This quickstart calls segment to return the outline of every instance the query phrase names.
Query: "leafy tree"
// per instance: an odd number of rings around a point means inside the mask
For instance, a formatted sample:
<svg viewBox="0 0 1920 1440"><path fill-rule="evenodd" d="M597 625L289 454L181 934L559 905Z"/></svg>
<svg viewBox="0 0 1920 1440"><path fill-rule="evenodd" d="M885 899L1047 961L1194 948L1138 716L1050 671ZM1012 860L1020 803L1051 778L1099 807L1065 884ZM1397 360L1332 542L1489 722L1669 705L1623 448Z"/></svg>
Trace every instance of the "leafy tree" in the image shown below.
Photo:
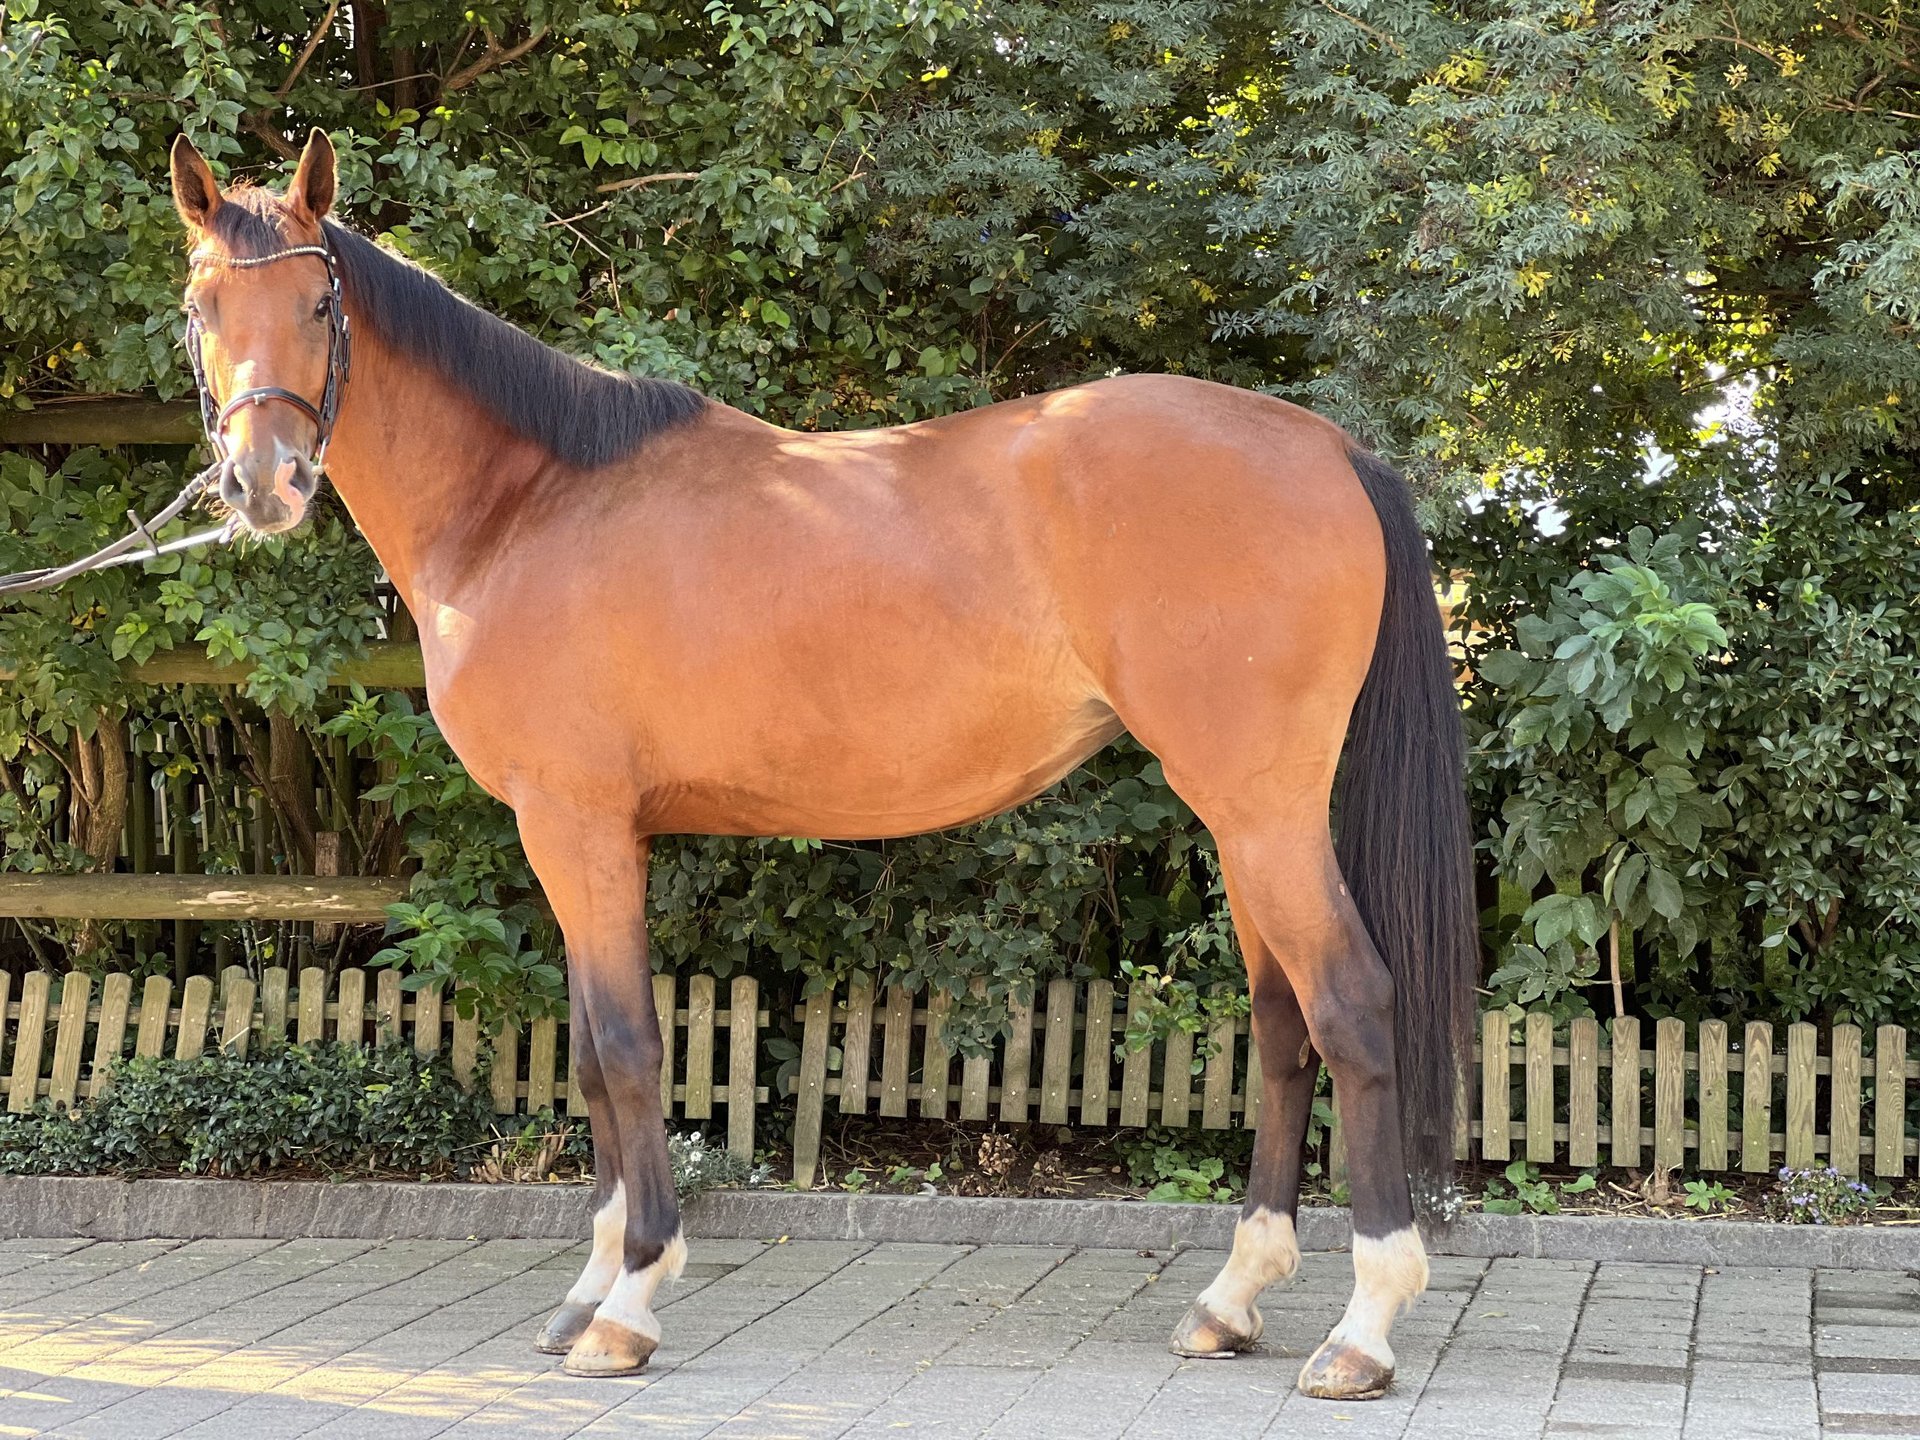
<svg viewBox="0 0 1920 1440"><path fill-rule="evenodd" d="M1199 373L1311 403L1407 466L1425 494L1439 558L1456 574L1486 866L1535 893L1530 915L1492 930L1501 992L1581 1005L1614 921L1639 934L1632 1005L1902 1015L1920 891L1904 834L1915 647L1908 637L1920 247L1915 28L1886 0L1521 0L1459 4L1222 0L527 3L470 10L351 0L316 15L280 0L155 7L110 0L8 0L0 78L0 402L18 407L89 391L181 395L178 230L165 193L164 145L183 127L231 179L276 180L308 124L335 134L347 217L558 346L605 364L675 376L788 426L882 425L1127 368ZM831 975L866 967L958 991L984 973L991 991L968 1025L1049 972L1135 967L1185 1025L1238 972L1205 839L1144 756L1122 746L1028 810L960 835L856 847L692 840L660 851L653 886L667 961ZM371 557L334 514L295 541L113 574L0 613L0 770L9 866L111 864L112 813L87 818L120 747L218 718L236 754L175 751L167 763L228 773L269 802L296 865L304 826L270 751L328 761L337 737L414 775L453 775L426 721L320 692L323 673L402 618L381 609ZM369 866L409 846L425 876L398 946L413 964L498 971L501 1003L550 1003L550 953L501 820L448 779L445 793L389 791L362 827ZM178 482L183 454L39 450L0 462L0 569L81 550ZM192 644L260 667L233 715L203 697L127 690L113 661ZM249 727L277 727L250 768L237 746ZM237 840L208 861L249 869Z"/></svg>

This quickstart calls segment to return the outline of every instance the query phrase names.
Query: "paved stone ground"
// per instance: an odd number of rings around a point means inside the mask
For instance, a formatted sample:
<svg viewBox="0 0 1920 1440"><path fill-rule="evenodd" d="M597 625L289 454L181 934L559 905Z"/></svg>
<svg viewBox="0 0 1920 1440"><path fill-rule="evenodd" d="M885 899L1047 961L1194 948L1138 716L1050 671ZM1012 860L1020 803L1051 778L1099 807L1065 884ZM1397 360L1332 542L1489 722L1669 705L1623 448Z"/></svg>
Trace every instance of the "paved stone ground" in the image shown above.
<svg viewBox="0 0 1920 1440"><path fill-rule="evenodd" d="M1314 1402L1292 1392L1299 1362L1336 1318L1349 1286L1345 1255L1308 1255L1300 1281L1269 1294L1264 1350L1231 1362L1180 1362L1163 1349L1176 1318L1217 1267L1219 1254L825 1242L699 1241L685 1279L665 1293L666 1344L641 1380L576 1381L527 1345L533 1329L571 1281L583 1251L555 1241L0 1241L0 1435L213 1440L425 1440L429 1437L727 1437L731 1440L873 1440L900 1435L1028 1440L1230 1440L1234 1437L1670 1437L1705 1440L1920 1432L1920 1279L1890 1273L1546 1261L1436 1259L1433 1290L1396 1334L1402 1366L1397 1393L1371 1405Z"/></svg>

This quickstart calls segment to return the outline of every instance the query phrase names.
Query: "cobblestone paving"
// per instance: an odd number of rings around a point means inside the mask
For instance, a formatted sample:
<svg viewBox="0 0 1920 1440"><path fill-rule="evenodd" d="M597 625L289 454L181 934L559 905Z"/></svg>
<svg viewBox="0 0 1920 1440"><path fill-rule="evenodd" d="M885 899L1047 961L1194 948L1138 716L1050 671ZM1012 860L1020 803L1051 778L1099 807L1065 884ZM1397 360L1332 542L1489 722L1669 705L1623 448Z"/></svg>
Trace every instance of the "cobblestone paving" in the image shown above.
<svg viewBox="0 0 1920 1440"><path fill-rule="evenodd" d="M1367 1405L1311 1401L1292 1392L1298 1364L1339 1315L1349 1284L1345 1255L1308 1255L1299 1281L1269 1293L1263 1350L1235 1361L1177 1361L1163 1346L1177 1317L1218 1266L1219 1254L901 1244L696 1242L685 1279L665 1292L665 1345L642 1379L573 1380L527 1342L582 1260L581 1248L544 1241L302 1241L0 1242L0 1435L213 1440L425 1440L429 1437L714 1436L738 1440L984 1436L999 1440L1231 1440L1235 1437L1673 1437L1684 1440L1920 1433L1920 1279L1890 1273L1436 1258L1433 1289L1396 1333L1401 1373L1395 1394Z"/></svg>

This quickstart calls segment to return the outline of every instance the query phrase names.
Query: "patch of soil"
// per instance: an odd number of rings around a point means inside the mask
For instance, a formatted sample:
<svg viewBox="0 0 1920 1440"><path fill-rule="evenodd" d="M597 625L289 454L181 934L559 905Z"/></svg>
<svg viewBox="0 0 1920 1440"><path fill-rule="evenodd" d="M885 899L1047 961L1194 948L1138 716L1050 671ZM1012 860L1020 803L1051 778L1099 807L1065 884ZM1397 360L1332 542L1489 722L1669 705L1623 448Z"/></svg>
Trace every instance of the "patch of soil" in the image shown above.
<svg viewBox="0 0 1920 1440"><path fill-rule="evenodd" d="M1096 1199L1141 1197L1146 1188L1132 1182L1112 1134L1046 1126L1011 1126L851 1117L824 1132L816 1190L840 1190L852 1193L928 1194ZM772 1158L775 1177L792 1174L790 1157Z"/></svg>
<svg viewBox="0 0 1920 1440"><path fill-rule="evenodd" d="M1145 1200L1159 1179L1149 1153L1164 1145L1201 1157L1224 1158L1215 1200L1243 1199L1250 1135L1243 1131L1080 1131L1064 1128L848 1117L826 1128L815 1190L874 1193ZM1562 1166L1535 1166L1518 1192L1504 1165L1468 1161L1455 1169L1465 1212L1637 1216L1687 1221L1706 1219L1772 1221L1767 1200L1779 1192L1775 1172L1693 1177L1707 1188L1690 1192L1686 1175L1638 1169L1582 1171ZM1920 1183L1909 1181L1888 1188L1864 1214L1843 1224L1920 1225ZM1331 1185L1322 1174L1303 1183L1302 1200L1308 1204L1345 1205L1345 1187ZM775 1178L791 1175L790 1155L768 1153Z"/></svg>

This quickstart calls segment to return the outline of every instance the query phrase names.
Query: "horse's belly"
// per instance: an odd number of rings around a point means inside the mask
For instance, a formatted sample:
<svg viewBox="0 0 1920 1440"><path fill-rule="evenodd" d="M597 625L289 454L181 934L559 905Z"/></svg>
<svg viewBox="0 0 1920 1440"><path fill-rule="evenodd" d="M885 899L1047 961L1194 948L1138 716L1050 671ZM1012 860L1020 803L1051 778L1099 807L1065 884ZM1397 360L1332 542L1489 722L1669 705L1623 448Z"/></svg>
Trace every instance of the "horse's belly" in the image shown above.
<svg viewBox="0 0 1920 1440"><path fill-rule="evenodd" d="M642 807L646 826L659 832L797 836L827 839L875 839L914 834L957 826L1000 813L1041 793L1122 732L1120 722L1103 703L1090 699L1062 712L1047 706L968 719L907 707L817 736L811 744L794 744L790 735L770 746L715 744L709 758L662 778ZM750 739L750 726L732 739Z"/></svg>

